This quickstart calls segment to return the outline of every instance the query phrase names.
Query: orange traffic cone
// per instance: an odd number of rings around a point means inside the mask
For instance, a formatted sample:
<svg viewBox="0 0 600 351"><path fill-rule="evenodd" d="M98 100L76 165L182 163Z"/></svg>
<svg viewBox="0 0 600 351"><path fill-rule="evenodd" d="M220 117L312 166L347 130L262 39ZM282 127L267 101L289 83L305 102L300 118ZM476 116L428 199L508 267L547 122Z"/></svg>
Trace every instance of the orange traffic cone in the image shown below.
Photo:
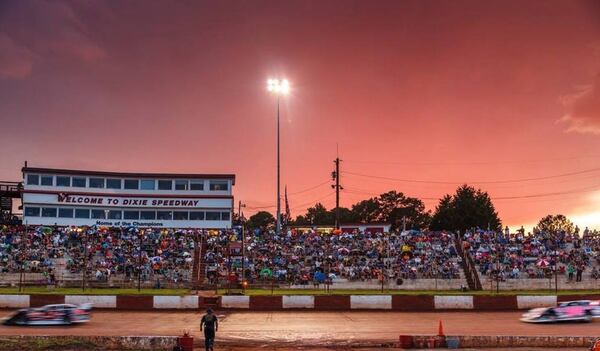
<svg viewBox="0 0 600 351"><path fill-rule="evenodd" d="M439 320L438 332L438 336L444 336L444 333L442 320Z"/></svg>

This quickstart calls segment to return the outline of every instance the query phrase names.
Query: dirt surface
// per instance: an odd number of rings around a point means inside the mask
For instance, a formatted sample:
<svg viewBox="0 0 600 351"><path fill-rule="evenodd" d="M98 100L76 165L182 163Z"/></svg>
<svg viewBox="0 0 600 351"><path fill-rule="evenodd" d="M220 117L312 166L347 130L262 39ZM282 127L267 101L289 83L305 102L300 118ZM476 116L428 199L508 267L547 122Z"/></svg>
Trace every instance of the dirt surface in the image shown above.
<svg viewBox="0 0 600 351"><path fill-rule="evenodd" d="M443 312L421 313L386 312L235 312L223 314L219 313L220 325L217 340L234 343L272 345L284 346L289 345L305 345L342 344L348 342L384 342L397 341L400 334L437 334L439 320L443 321L444 330L447 335L549 335L572 336L600 336L600 320L590 323L550 324L527 324L519 322L520 312ZM201 314L190 312L122 312L94 311L91 323L69 327L18 327L0 326L0 335L172 335L181 335L184 330L191 330L195 337L201 337L198 325ZM0 311L0 316L7 316L10 311Z"/></svg>

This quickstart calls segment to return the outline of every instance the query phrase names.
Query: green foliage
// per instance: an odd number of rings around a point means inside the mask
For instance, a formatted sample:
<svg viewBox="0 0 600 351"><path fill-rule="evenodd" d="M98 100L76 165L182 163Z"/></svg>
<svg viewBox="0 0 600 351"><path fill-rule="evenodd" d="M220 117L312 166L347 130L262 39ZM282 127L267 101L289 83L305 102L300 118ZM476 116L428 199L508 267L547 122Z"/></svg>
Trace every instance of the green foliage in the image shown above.
<svg viewBox="0 0 600 351"><path fill-rule="evenodd" d="M424 203L420 200L415 198L407 197L402 192L390 191L379 196L366 200L361 201L353 205L351 209L341 207L339 210L340 223L354 223L358 222L367 223L380 222L391 223L393 228L401 227L403 223L403 219L406 218L407 228L423 229L428 226L430 218L430 213L426 211ZM322 204L318 203L314 207L308 208L306 214L298 216L294 222L295 225L334 225L336 216L335 209L327 210Z"/></svg>
<svg viewBox="0 0 600 351"><path fill-rule="evenodd" d="M248 229L253 230L258 228L263 229L268 229L274 226L276 221L275 217L270 213L266 211L260 211L248 218L247 225Z"/></svg>
<svg viewBox="0 0 600 351"><path fill-rule="evenodd" d="M557 215L548 215L542 218L534 229L533 228L534 232L544 232L554 234L562 232L569 233L575 233L575 225L565 216L561 214Z"/></svg>
<svg viewBox="0 0 600 351"><path fill-rule="evenodd" d="M381 222L390 223L393 229L402 227L405 220L407 229L422 229L428 226L430 219L430 212L425 210L425 204L419 199L405 196L402 192L390 191L370 199L364 200L352 206L352 210L357 220L364 223L375 222Z"/></svg>
<svg viewBox="0 0 600 351"><path fill-rule="evenodd" d="M465 184L457 189L455 195L446 195L440 201L435 211L431 222L430 229L435 230L448 230L465 232L467 230L473 228L478 228L496 230L501 230L502 226L488 193Z"/></svg>

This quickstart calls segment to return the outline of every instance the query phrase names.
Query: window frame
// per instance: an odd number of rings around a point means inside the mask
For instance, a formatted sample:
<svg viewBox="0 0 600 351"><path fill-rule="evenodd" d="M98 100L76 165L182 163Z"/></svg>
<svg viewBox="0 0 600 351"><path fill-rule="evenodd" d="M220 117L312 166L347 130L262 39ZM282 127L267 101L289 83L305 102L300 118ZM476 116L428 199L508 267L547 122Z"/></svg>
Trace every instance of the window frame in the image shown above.
<svg viewBox="0 0 600 351"><path fill-rule="evenodd" d="M40 175L40 186L54 186L55 184L54 179L54 175ZM44 178L48 179L49 177L51 180L51 184L44 184L43 179L44 181Z"/></svg>
<svg viewBox="0 0 600 351"><path fill-rule="evenodd" d="M55 181L56 186L59 187L71 187L71 176L57 175ZM68 179L68 185L63 185L59 184L59 179Z"/></svg>
<svg viewBox="0 0 600 351"><path fill-rule="evenodd" d="M140 179L139 188L139 190L147 190L145 191L152 190L156 190L157 184L156 179ZM144 188L142 185L146 182L153 182L153 188L149 189L150 188Z"/></svg>
<svg viewBox="0 0 600 351"><path fill-rule="evenodd" d="M72 177L71 178L71 187L84 188L86 188L88 184L87 179L87 177L80 177L74 176ZM83 184L82 186L78 185L75 185L75 182L82 180L83 180Z"/></svg>
<svg viewBox="0 0 600 351"><path fill-rule="evenodd" d="M74 218L81 219L90 219L91 213L91 212L89 208L75 208ZM86 211L87 213L87 217L78 216L78 211Z"/></svg>
<svg viewBox="0 0 600 351"><path fill-rule="evenodd" d="M132 190L140 190L140 180L138 179L124 179L123 184L123 189ZM128 187L127 184L129 182L136 182L136 187Z"/></svg>
<svg viewBox="0 0 600 351"><path fill-rule="evenodd" d="M24 209L24 215L27 217L40 217L41 215L41 207L35 206L25 206ZM30 210L36 210L36 214L28 214L27 211Z"/></svg>
<svg viewBox="0 0 600 351"><path fill-rule="evenodd" d="M123 180L119 178L106 178L105 181L105 185L106 189L122 189L123 187ZM119 183L118 187L115 187L109 186L109 181L118 181Z"/></svg>
<svg viewBox="0 0 600 351"><path fill-rule="evenodd" d="M38 174L27 174L26 179L26 184L29 185L40 185L40 175ZM30 177L36 179L36 181L35 183L30 181Z"/></svg>
<svg viewBox="0 0 600 351"><path fill-rule="evenodd" d="M229 191L229 181L225 180L212 180L210 181L209 182L209 190L212 191ZM224 185L227 187L224 189L214 189L213 186L220 185Z"/></svg>
<svg viewBox="0 0 600 351"><path fill-rule="evenodd" d="M89 177L88 183L88 187L90 188L99 189L105 189L106 187L106 180L105 178L97 177ZM95 180L102 180L102 186L92 186L92 181Z"/></svg>
<svg viewBox="0 0 600 351"><path fill-rule="evenodd" d="M42 207L41 213L41 217L46 218L57 218L58 211L56 207ZM48 211L46 210L53 210L54 214L55 215L45 215L44 211Z"/></svg>
<svg viewBox="0 0 600 351"><path fill-rule="evenodd" d="M163 191L173 191L173 186L174 186L172 178L171 180L165 179L158 179L156 182L156 190ZM169 183L169 187L170 188L166 189L161 188L161 182L165 184L166 184L167 181Z"/></svg>
<svg viewBox="0 0 600 351"><path fill-rule="evenodd" d="M74 208L58 208L58 218L74 218ZM70 211L70 216L67 216L61 215L61 211Z"/></svg>

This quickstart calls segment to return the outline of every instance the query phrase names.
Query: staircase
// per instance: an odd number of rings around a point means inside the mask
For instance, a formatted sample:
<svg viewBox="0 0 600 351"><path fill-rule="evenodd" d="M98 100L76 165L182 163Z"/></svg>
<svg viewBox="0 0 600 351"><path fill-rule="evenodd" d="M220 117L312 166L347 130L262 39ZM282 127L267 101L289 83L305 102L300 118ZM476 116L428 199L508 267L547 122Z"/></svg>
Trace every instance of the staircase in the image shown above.
<svg viewBox="0 0 600 351"><path fill-rule="evenodd" d="M473 260L468 250L464 250L462 239L459 234L456 234L454 238L456 248L462 260L462 265L465 277L467 281L468 286L470 290L482 290L482 286Z"/></svg>
<svg viewBox="0 0 600 351"><path fill-rule="evenodd" d="M194 290L200 290L205 283L206 273L206 264L204 261L205 254L207 246L206 241L202 234L197 237L194 250L194 262L192 272L192 286Z"/></svg>

